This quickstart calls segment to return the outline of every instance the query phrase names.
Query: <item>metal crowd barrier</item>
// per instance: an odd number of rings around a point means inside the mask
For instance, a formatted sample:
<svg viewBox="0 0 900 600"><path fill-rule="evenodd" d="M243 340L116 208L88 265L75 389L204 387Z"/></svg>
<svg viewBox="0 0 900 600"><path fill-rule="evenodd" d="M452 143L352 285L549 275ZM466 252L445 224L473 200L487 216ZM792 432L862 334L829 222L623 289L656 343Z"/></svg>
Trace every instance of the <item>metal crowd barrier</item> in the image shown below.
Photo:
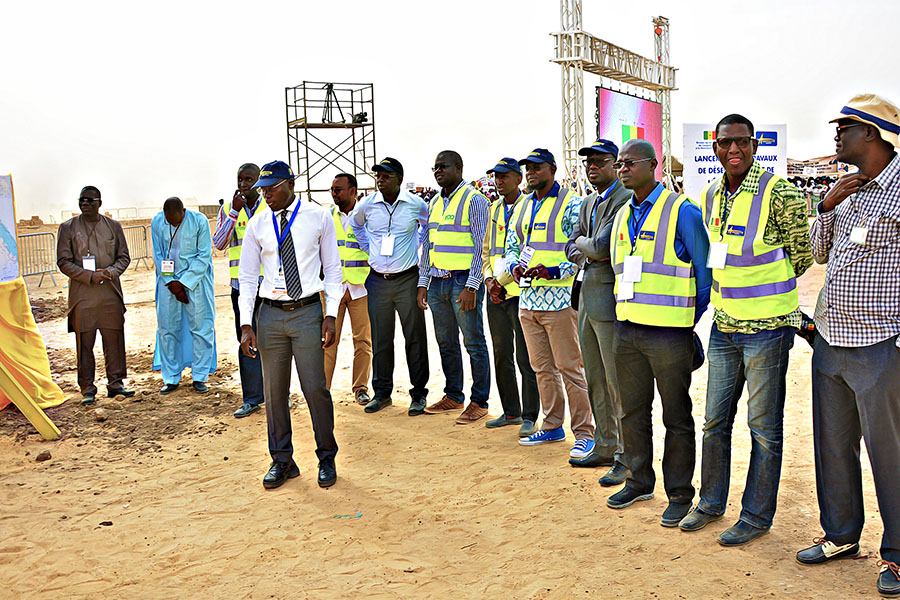
<svg viewBox="0 0 900 600"><path fill-rule="evenodd" d="M151 268L147 262L148 257L152 260L152 255L150 252L150 246L148 242L148 234L149 226L133 226L123 227L124 233L132 262L135 266L135 270L141 262L149 270Z"/></svg>
<svg viewBox="0 0 900 600"><path fill-rule="evenodd" d="M55 287L56 284L53 274L56 269L56 235L50 231L43 233L36 233L22 234L18 236L18 257L21 271L23 276L40 274L39 288L41 286L45 275L49 274Z"/></svg>

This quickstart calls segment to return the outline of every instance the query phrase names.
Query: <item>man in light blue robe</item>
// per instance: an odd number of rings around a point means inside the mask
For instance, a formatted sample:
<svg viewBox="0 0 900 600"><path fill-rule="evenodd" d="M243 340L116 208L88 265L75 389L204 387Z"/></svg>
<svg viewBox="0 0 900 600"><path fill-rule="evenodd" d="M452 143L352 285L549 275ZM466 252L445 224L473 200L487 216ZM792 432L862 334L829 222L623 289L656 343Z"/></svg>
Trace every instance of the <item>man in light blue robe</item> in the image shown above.
<svg viewBox="0 0 900 600"><path fill-rule="evenodd" d="M216 368L215 327L215 309L211 237L208 219L200 213L185 209L181 200L173 197L166 200L162 211L152 219L151 230L156 276L155 300L158 324L153 369L161 370L164 384L159 393L168 394L178 388L183 370L190 366L194 389L201 393L207 392L208 375Z"/></svg>

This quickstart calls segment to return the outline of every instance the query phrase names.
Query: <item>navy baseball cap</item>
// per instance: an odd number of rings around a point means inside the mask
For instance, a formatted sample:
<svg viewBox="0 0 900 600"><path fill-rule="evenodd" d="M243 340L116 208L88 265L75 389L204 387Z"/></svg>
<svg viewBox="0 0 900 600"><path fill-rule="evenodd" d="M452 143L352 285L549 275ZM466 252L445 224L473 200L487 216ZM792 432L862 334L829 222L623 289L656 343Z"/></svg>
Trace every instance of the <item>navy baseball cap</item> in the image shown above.
<svg viewBox="0 0 900 600"><path fill-rule="evenodd" d="M594 153L605 153L610 154L616 158L619 150L615 143L609 140L600 138L598 139L590 146L582 148L578 151L578 155L583 156L587 156Z"/></svg>
<svg viewBox="0 0 900 600"><path fill-rule="evenodd" d="M404 173L402 164L396 159L390 157L386 157L371 169L375 172L384 171L391 172L395 172L403 176Z"/></svg>
<svg viewBox="0 0 900 600"><path fill-rule="evenodd" d="M290 167L282 161L274 161L264 165L260 170L259 178L252 188L267 187L275 184L285 179L293 180L295 177Z"/></svg>
<svg viewBox="0 0 900 600"><path fill-rule="evenodd" d="M519 165L523 165L526 163L548 163L555 166L556 165L554 157L549 150L542 148L536 148L526 157L518 161Z"/></svg>
<svg viewBox="0 0 900 600"><path fill-rule="evenodd" d="M509 157L505 157L500 160L496 166L486 172L486 174L497 173L516 172L520 174L522 173L517 160Z"/></svg>

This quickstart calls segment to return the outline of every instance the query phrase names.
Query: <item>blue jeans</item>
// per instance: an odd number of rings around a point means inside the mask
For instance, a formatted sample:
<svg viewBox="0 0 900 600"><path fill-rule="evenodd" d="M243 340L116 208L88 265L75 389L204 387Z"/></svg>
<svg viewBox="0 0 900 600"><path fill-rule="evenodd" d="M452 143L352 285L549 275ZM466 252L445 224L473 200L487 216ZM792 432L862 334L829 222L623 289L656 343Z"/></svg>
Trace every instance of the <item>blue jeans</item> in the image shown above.
<svg viewBox="0 0 900 600"><path fill-rule="evenodd" d="M771 527L776 507L783 451L783 418L786 389L785 379L789 352L796 332L791 326L761 331L755 334L721 333L714 323L711 331L708 352L709 369L701 473L700 509L707 514L720 515L725 512L729 489L732 428L745 381L748 389L748 424L751 434L751 456L742 502L740 520L759 528Z"/></svg>
<svg viewBox="0 0 900 600"><path fill-rule="evenodd" d="M485 285L481 285L476 293L475 308L465 312L457 301L465 287L469 271L452 271L451 276L446 278L432 278L427 296L435 327L435 334L439 347L443 372L446 378L445 395L457 402L464 403L462 358L459 342L459 331L463 336L463 341L470 359L473 381L471 393L471 401L487 409L490 390L490 361L484 332L482 312Z"/></svg>
<svg viewBox="0 0 900 600"><path fill-rule="evenodd" d="M243 402L253 405L259 405L264 403L264 391L261 361L258 352L255 357L247 357L238 346L238 355L239 369L243 398ZM239 299L239 291L232 287L231 296L235 319L237 337L239 344L242 336L240 322ZM253 313L251 325L255 334L257 331L257 315L261 301L257 297Z"/></svg>

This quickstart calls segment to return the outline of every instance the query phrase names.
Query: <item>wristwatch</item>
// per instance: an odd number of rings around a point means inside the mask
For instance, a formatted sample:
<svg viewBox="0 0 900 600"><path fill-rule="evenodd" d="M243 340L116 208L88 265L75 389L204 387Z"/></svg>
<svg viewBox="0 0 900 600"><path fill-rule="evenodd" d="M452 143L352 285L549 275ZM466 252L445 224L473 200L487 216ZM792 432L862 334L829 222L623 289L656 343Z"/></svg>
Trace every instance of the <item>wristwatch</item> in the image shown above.
<svg viewBox="0 0 900 600"><path fill-rule="evenodd" d="M466 286L466 290L467 290L473 293L477 293L477 288L473 288L468 286Z"/></svg>

